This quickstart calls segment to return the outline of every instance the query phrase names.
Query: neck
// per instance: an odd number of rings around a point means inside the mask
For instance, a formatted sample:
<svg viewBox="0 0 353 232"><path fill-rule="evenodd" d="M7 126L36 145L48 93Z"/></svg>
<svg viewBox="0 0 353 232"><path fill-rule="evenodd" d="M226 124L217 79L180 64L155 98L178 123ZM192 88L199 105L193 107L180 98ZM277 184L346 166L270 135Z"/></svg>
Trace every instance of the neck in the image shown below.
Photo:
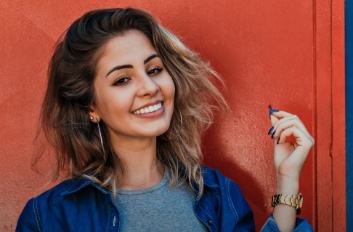
<svg viewBox="0 0 353 232"><path fill-rule="evenodd" d="M119 187L120 189L133 190L145 189L153 186L160 182L163 178L164 173L164 169L162 165L160 164L158 160L155 161L155 162L148 166L143 166L139 165L133 166L125 165L124 175L120 186Z"/></svg>
<svg viewBox="0 0 353 232"><path fill-rule="evenodd" d="M157 158L156 151L156 138L153 139L133 141L129 141L129 143L125 143L126 147L120 140L117 146L113 144L114 150L119 157L123 164L124 168L124 172L122 180L119 186L120 189L135 190L141 189L145 189L153 186L161 181L164 175L164 170L163 165L161 165Z"/></svg>

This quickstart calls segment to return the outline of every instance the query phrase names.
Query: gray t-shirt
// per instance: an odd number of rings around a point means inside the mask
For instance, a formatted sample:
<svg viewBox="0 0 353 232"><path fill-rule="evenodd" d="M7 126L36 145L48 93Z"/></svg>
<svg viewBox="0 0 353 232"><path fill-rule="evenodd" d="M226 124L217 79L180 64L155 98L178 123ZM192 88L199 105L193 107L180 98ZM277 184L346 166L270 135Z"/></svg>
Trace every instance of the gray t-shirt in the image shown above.
<svg viewBox="0 0 353 232"><path fill-rule="evenodd" d="M118 190L116 204L119 211L120 218L119 223L119 229L122 231L132 231L137 232L142 231L167 232L165 231L186 232L203 232L207 231L206 227L199 221L194 212L195 196L188 185L184 184L179 187L170 187L167 176L165 176L161 182L150 188L142 190Z"/></svg>

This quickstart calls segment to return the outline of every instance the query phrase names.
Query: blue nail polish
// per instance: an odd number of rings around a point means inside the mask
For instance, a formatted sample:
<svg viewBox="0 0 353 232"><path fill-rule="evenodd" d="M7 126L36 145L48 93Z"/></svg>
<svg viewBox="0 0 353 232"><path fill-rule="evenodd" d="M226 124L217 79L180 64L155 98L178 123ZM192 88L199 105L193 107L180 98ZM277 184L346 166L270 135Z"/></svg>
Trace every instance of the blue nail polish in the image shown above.
<svg viewBox="0 0 353 232"><path fill-rule="evenodd" d="M280 138L280 136L277 140L277 146L279 144Z"/></svg>
<svg viewBox="0 0 353 232"><path fill-rule="evenodd" d="M274 109L270 109L269 111L269 115L273 114L271 113L279 112L279 110Z"/></svg>
<svg viewBox="0 0 353 232"><path fill-rule="evenodd" d="M272 133L271 137L273 140L274 137L274 133L275 135L276 130Z"/></svg>
<svg viewBox="0 0 353 232"><path fill-rule="evenodd" d="M269 136L272 132L274 128L273 125L268 132L268 134Z"/></svg>

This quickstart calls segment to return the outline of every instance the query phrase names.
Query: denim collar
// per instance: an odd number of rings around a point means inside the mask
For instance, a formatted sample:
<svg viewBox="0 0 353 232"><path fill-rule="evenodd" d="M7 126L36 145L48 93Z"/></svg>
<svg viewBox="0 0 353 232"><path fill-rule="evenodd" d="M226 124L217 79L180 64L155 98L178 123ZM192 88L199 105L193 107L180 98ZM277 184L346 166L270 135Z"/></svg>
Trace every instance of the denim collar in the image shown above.
<svg viewBox="0 0 353 232"><path fill-rule="evenodd" d="M104 194L110 194L110 191L107 190L100 186L96 183L91 180L84 178L78 178L76 179L71 179L64 181L65 189L64 187L65 191L60 195L65 196L66 196L74 194L88 187L93 187L95 188Z"/></svg>

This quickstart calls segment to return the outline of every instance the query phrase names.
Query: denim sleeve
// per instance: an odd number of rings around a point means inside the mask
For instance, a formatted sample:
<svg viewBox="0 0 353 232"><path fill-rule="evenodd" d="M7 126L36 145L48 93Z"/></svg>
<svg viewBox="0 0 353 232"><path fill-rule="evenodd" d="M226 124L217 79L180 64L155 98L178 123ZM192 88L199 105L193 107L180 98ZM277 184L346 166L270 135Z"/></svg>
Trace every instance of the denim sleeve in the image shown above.
<svg viewBox="0 0 353 232"><path fill-rule="evenodd" d="M35 199L31 199L26 205L23 210L18 220L16 228L16 232L37 232L41 231L39 225L39 219L36 214L36 201Z"/></svg>
<svg viewBox="0 0 353 232"><path fill-rule="evenodd" d="M306 219L301 218L297 218L296 226L293 231L294 232L314 232L313 228L312 227ZM261 232L280 232L279 228L278 228L276 223L272 215L271 215L267 221L265 223L261 230Z"/></svg>

